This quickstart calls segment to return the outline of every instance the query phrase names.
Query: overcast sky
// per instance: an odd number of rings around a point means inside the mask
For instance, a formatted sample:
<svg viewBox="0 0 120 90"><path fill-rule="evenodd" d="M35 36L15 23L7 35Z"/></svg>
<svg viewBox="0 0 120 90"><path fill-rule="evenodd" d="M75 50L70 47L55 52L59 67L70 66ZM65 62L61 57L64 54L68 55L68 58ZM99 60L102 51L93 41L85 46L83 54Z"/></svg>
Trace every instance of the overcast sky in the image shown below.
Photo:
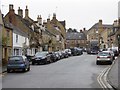
<svg viewBox="0 0 120 90"><path fill-rule="evenodd" d="M56 12L57 18L59 21L66 20L66 28L71 28L79 30L85 27L87 29L88 29L93 26L93 25L99 21L99 19L102 19L104 24L113 24L113 21L117 19L118 17L118 4L119 0L0 0L1 9L3 14L6 14L8 12L9 8L9 4L13 4L14 6L15 11L17 14L18 7L21 7L21 9L25 10L26 5L28 5L29 13L29 15L32 19L37 20L37 15L41 15L44 21L45 20L48 18L49 14L51 19L52 17L54 12L55 14Z"/></svg>

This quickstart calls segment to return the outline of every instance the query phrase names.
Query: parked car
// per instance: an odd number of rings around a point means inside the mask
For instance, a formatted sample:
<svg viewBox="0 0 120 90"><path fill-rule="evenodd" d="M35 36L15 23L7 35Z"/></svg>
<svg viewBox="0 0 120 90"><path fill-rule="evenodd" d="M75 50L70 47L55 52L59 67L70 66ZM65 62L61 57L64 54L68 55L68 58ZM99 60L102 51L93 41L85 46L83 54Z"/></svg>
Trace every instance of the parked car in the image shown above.
<svg viewBox="0 0 120 90"><path fill-rule="evenodd" d="M82 55L83 53L82 49L75 47L74 48L70 48L71 50L71 52L73 56Z"/></svg>
<svg viewBox="0 0 120 90"><path fill-rule="evenodd" d="M115 49L111 48L108 48L108 51L113 51L114 55L116 56L120 55L119 54L118 50L114 48Z"/></svg>
<svg viewBox="0 0 120 90"><path fill-rule="evenodd" d="M65 51L70 57L72 54L70 49L65 49Z"/></svg>
<svg viewBox="0 0 120 90"><path fill-rule="evenodd" d="M55 52L57 59L58 60L62 59L61 58L59 52Z"/></svg>
<svg viewBox="0 0 120 90"><path fill-rule="evenodd" d="M64 57L63 53L61 52L63 51L58 51L59 55L60 55L60 59L63 59Z"/></svg>
<svg viewBox="0 0 120 90"><path fill-rule="evenodd" d="M115 56L119 56L119 52L115 49L112 49L112 51L113 51Z"/></svg>
<svg viewBox="0 0 120 90"><path fill-rule="evenodd" d="M81 48L77 48L78 52L78 55L82 55L83 53L83 49Z"/></svg>
<svg viewBox="0 0 120 90"><path fill-rule="evenodd" d="M91 49L89 48L86 49L87 54L91 54Z"/></svg>
<svg viewBox="0 0 120 90"><path fill-rule="evenodd" d="M113 51L108 49L109 50L103 52L110 52L113 58L113 61L115 59L115 55Z"/></svg>
<svg viewBox="0 0 120 90"><path fill-rule="evenodd" d="M7 71L8 73L12 71L20 70L25 71L29 71L30 69L30 63L26 56L11 56L10 58L9 56L7 67Z"/></svg>
<svg viewBox="0 0 120 90"><path fill-rule="evenodd" d="M50 54L46 51L41 51L43 52L37 52L33 58L32 59L32 65L37 64L35 63L40 64L44 64L51 63L52 62Z"/></svg>
<svg viewBox="0 0 120 90"><path fill-rule="evenodd" d="M27 55L26 54L27 59L31 62L33 57L35 56Z"/></svg>
<svg viewBox="0 0 120 90"><path fill-rule="evenodd" d="M62 52L61 50L63 57L64 58L68 58L69 55L68 54L64 49Z"/></svg>
<svg viewBox="0 0 120 90"><path fill-rule="evenodd" d="M53 62L57 61L57 57L55 53L56 52L49 52L50 56L50 58L52 61Z"/></svg>
<svg viewBox="0 0 120 90"><path fill-rule="evenodd" d="M99 52L97 56L96 64L98 65L100 62L105 63L106 62L110 64L112 64L113 60L113 57L111 53L107 51L102 51L104 52Z"/></svg>

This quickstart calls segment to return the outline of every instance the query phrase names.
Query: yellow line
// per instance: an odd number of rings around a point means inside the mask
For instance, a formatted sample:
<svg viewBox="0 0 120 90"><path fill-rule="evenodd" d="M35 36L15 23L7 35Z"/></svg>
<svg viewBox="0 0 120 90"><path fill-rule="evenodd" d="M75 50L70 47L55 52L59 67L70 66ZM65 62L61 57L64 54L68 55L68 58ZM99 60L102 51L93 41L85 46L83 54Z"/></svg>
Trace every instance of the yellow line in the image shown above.
<svg viewBox="0 0 120 90"><path fill-rule="evenodd" d="M101 72L98 76L97 79L98 82L103 89L106 88L107 88L102 81L102 77L108 68L109 67L106 68L102 71Z"/></svg>

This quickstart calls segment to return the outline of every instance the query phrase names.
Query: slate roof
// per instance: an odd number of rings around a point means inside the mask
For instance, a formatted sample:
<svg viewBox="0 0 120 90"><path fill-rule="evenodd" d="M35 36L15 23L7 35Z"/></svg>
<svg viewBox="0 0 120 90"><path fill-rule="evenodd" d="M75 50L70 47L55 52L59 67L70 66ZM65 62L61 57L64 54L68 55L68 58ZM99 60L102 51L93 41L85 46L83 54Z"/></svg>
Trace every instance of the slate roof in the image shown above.
<svg viewBox="0 0 120 90"><path fill-rule="evenodd" d="M65 21L59 21L64 27L65 27Z"/></svg>
<svg viewBox="0 0 120 90"><path fill-rule="evenodd" d="M111 28L112 30L113 26L114 25L107 24L103 24L104 28Z"/></svg>
<svg viewBox="0 0 120 90"><path fill-rule="evenodd" d="M112 30L113 26L112 24L111 24L103 24L103 28L111 28ZM96 23L88 30L95 29L97 30L98 28L98 23Z"/></svg>
<svg viewBox="0 0 120 90"><path fill-rule="evenodd" d="M86 40L86 37L84 33L76 32L67 32L66 35L66 40Z"/></svg>

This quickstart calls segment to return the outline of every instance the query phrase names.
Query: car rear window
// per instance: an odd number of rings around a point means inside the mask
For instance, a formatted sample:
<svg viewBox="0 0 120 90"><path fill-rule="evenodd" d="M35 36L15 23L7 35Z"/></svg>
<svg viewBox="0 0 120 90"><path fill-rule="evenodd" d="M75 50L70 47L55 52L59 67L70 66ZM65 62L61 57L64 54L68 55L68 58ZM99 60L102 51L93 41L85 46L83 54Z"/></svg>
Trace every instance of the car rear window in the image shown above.
<svg viewBox="0 0 120 90"><path fill-rule="evenodd" d="M97 55L102 56L109 56L111 54L106 52L105 52L101 52Z"/></svg>

